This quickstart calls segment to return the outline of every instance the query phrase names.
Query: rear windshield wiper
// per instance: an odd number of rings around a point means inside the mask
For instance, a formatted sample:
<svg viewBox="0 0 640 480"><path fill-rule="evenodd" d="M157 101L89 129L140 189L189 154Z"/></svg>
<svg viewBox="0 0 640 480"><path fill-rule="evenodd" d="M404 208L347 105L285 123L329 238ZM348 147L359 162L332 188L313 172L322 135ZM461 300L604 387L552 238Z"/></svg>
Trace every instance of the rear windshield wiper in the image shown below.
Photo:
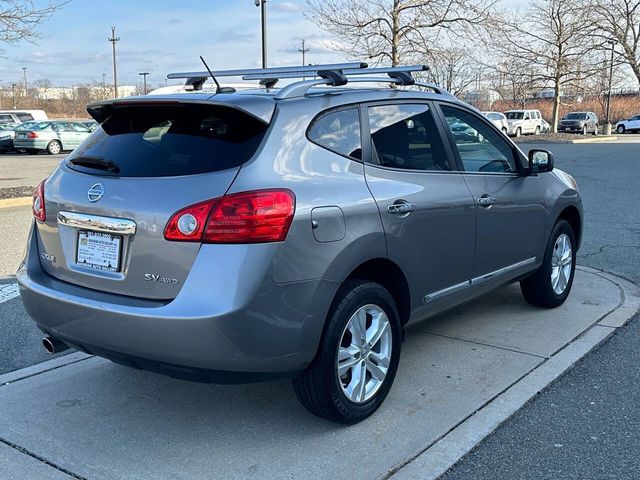
<svg viewBox="0 0 640 480"><path fill-rule="evenodd" d="M87 167L99 169L115 173L119 173L120 170L118 165L111 160L106 159L102 157L92 156L80 156L69 159L68 162L74 165Z"/></svg>

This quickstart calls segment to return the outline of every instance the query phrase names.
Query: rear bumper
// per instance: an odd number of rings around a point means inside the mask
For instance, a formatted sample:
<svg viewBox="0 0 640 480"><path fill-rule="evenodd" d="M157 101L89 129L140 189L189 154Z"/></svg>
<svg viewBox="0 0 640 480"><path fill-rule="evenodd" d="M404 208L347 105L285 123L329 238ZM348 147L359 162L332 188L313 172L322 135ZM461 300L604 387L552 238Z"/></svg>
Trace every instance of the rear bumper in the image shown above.
<svg viewBox="0 0 640 480"><path fill-rule="evenodd" d="M189 380L223 383L233 383L297 375L310 363L316 353L326 316L337 285L321 279L284 284L271 282L270 269L260 281L234 278L230 271L228 281L243 289L249 283L251 292L240 292L233 298L218 298L210 283L186 281L178 296L169 302L143 300L91 290L55 279L44 272L40 264L33 228L28 243L26 258L17 273L23 304L40 329L75 348L131 366ZM195 264L192 273L201 270Z"/></svg>

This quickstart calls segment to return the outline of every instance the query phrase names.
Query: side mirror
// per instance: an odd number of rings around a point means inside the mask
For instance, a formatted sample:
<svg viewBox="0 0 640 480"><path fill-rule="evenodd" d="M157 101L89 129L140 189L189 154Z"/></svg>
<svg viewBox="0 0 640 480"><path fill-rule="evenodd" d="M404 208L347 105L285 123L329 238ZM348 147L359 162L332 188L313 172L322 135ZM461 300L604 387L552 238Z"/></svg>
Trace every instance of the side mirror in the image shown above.
<svg viewBox="0 0 640 480"><path fill-rule="evenodd" d="M540 173L549 172L553 170L554 166L554 159L553 155L550 151L535 149L533 149L528 151L529 169L531 173Z"/></svg>

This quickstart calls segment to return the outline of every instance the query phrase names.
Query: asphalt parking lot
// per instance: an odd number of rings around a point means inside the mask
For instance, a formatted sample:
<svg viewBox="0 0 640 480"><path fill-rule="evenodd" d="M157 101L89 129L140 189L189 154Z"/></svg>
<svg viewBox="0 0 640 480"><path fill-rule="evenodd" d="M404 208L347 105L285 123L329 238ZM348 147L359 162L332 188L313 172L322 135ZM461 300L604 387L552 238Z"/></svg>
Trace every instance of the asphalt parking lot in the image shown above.
<svg viewBox="0 0 640 480"><path fill-rule="evenodd" d="M15 297L0 303L1 331L14 333L0 337L0 349L13 345L11 353L0 355L0 372L11 372L0 377L0 476L8 478L17 471L28 474L19 478L196 478L208 472L227 478L429 478L444 471L525 402L615 330L635 305L621 300L636 298L635 284L587 269L581 269L569 302L558 310L541 312L523 303L515 285L411 330L405 345L398 380L381 412L363 424L348 428L327 424L309 416L298 406L287 382L227 387L191 384L131 370L75 354L57 359L42 370L14 371L45 358L34 343L39 337ZM556 165L575 175L582 190L587 218L584 243L578 258L579 264L616 273L636 282L640 281L636 173L640 155L639 144L627 143L549 146L556 154ZM576 414L579 389L561 385L576 372L588 383L588 367L582 367L590 358L607 354L610 344L635 333L631 328L620 328L615 336L527 406L505 424L449 472L446 478L533 478L569 478L571 460L563 449L543 440L535 467L525 461L531 456L527 414L537 422L555 423L546 413ZM19 261L22 232L29 226L29 207L0 208L0 221L5 221L0 275L10 275ZM637 417L637 389L627 399L619 398L628 417ZM598 372L601 389L616 391L615 372ZM625 434L613 407L598 412ZM623 453L614 448L604 451L624 465L632 466ZM637 377L638 368L626 361L626 374ZM545 476L543 456L556 474ZM596 452L586 462L605 462ZM614 361L606 356L596 361L599 366ZM518 471L513 457L529 467ZM354 469L354 457L368 459ZM615 434L607 431L608 438L615 446ZM634 352L627 341L627 356ZM4 174L0 157L0 180ZM566 390L575 394L564 399Z"/></svg>

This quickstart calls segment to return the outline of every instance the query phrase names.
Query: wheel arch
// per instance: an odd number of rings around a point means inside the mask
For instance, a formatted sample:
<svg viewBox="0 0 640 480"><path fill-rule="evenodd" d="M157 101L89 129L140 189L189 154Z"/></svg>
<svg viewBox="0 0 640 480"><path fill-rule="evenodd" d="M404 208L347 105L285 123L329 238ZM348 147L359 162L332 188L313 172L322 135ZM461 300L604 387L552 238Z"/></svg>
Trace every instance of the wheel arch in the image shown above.
<svg viewBox="0 0 640 480"><path fill-rule="evenodd" d="M342 283L354 279L362 279L372 281L381 285L388 290L394 299L400 315L401 325L405 325L409 320L411 309L411 300L408 282L400 267L392 261L386 258L374 258L366 261L358 266L349 273Z"/></svg>
<svg viewBox="0 0 640 480"><path fill-rule="evenodd" d="M560 213L557 220L566 220L571 226L574 232L577 245L578 249L580 247L582 236L582 219L579 210L574 206L566 206Z"/></svg>

